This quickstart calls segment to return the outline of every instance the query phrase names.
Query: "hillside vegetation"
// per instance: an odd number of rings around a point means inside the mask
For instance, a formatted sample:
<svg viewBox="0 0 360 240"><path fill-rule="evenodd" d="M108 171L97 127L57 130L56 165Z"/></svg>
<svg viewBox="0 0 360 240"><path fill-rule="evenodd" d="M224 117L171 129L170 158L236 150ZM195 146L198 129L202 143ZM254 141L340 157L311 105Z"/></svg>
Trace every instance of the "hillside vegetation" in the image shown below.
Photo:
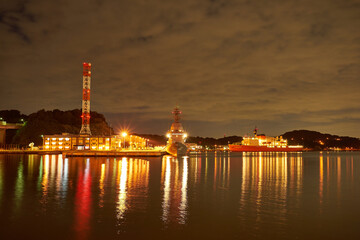
<svg viewBox="0 0 360 240"><path fill-rule="evenodd" d="M79 134L81 126L81 110L77 109L65 111L56 109L52 111L41 110L35 113L31 114L27 117L27 121L24 127L20 129L12 140L12 143L23 145L27 145L33 141L36 145L42 145L42 135L60 134L65 133L75 134ZM112 132L103 115L96 112L91 112L90 125L92 135L110 135L110 130L112 134Z"/></svg>
<svg viewBox="0 0 360 240"><path fill-rule="evenodd" d="M347 148L360 149L360 139L351 137L344 136L340 136L328 134L324 134L316 131L302 130L295 130L293 131L287 132L283 134L283 138L287 139L290 145L302 145L306 148L317 150L322 150L330 148L339 148L343 149Z"/></svg>

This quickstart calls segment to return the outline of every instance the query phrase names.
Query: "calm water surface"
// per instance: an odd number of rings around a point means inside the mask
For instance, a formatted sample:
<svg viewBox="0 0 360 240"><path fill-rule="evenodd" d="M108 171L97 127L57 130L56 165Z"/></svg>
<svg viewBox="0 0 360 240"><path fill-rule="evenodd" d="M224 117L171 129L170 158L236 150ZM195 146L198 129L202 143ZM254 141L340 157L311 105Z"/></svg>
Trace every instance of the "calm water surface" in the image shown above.
<svg viewBox="0 0 360 240"><path fill-rule="evenodd" d="M0 155L0 239L255 239L357 239L360 235L360 152L354 152L311 152L307 153L205 153L179 159L169 157L145 159L133 158L64 158L60 155Z"/></svg>

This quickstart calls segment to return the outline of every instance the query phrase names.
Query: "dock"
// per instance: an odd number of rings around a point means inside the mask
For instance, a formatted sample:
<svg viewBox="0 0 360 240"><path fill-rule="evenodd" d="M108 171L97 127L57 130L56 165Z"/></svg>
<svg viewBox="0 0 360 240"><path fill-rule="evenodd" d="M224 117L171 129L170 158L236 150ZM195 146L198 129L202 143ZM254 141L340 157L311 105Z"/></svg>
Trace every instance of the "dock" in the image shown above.
<svg viewBox="0 0 360 240"><path fill-rule="evenodd" d="M113 151L98 151L90 150L92 151L80 150L72 150L68 151L65 151L61 154L65 157L114 157L118 156L123 157L160 157L167 154L165 151L157 150L133 150Z"/></svg>
<svg viewBox="0 0 360 240"><path fill-rule="evenodd" d="M121 150L123 151L109 150L102 151L100 150L75 150L61 151L57 150L53 151L45 150L0 150L0 154L31 154L48 155L61 154L65 157L122 157L160 157L167 154L167 152L160 150Z"/></svg>

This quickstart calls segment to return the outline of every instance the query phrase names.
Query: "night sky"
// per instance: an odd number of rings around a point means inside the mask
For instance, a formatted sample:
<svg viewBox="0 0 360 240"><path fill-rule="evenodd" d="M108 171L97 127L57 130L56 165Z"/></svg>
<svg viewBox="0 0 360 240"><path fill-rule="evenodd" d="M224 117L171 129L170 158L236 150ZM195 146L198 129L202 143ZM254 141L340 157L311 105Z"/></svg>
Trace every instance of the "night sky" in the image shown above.
<svg viewBox="0 0 360 240"><path fill-rule="evenodd" d="M82 88L82 62L92 62L91 109L103 114L116 130L128 127L134 132L164 134L171 124L171 110L178 104L183 112L183 125L190 135L218 137L251 133L256 124L260 132L269 135L278 135L296 129L316 130L325 133L360 137L360 1L352 0L258 1L185 0L177 1L168 0L88 1L71 0L65 1L28 1L2 0L0 6L0 110L17 109L26 114L42 109L51 110L55 109L66 110L81 108Z"/></svg>

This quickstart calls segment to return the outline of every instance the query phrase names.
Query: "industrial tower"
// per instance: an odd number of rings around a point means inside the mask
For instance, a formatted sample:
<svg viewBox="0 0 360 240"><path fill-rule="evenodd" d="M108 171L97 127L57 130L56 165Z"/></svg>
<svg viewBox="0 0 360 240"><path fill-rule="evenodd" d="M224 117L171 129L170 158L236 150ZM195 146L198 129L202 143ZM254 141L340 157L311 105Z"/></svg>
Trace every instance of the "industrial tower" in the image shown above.
<svg viewBox="0 0 360 240"><path fill-rule="evenodd" d="M82 122L82 126L80 132L80 134L85 135L91 135L90 126L90 90L91 70L91 63L85 63L84 61L83 66L83 88L82 109L82 116L81 114Z"/></svg>

